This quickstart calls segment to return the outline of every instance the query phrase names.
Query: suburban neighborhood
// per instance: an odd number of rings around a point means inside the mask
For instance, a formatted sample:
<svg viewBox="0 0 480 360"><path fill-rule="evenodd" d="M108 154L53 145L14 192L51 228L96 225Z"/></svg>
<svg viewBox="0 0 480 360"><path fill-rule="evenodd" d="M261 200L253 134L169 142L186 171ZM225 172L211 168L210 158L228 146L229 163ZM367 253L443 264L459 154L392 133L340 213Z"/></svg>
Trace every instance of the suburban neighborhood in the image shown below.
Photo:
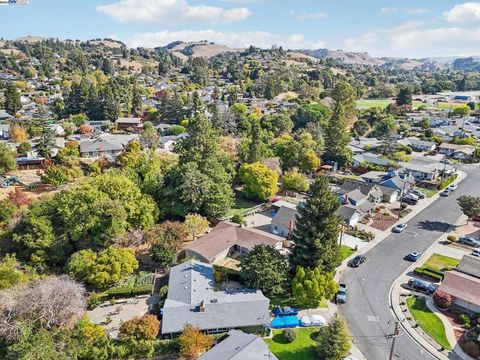
<svg viewBox="0 0 480 360"><path fill-rule="evenodd" d="M134 359L179 360L480 360L480 59L477 54L480 2L416 3L347 3L251 1L133 0L85 2L0 1L0 84L0 360L103 360Z"/></svg>

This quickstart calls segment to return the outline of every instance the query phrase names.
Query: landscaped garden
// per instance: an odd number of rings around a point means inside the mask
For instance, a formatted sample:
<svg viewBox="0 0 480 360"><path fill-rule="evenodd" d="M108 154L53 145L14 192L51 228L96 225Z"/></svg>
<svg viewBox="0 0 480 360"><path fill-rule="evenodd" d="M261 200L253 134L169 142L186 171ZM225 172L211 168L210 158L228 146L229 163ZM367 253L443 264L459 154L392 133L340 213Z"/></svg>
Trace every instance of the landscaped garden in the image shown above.
<svg viewBox="0 0 480 360"><path fill-rule="evenodd" d="M433 340L446 349L451 350L452 348L447 339L444 326L441 320L428 308L424 299L414 297L406 298L406 303L411 314L413 318L423 331L430 336Z"/></svg>
<svg viewBox="0 0 480 360"><path fill-rule="evenodd" d="M434 254L420 267L418 267L413 271L417 274L431 278L437 281L441 281L443 278L443 272L449 270L457 266L460 262L460 260L450 257L438 254Z"/></svg>
<svg viewBox="0 0 480 360"><path fill-rule="evenodd" d="M289 344L286 338L282 334L282 330L273 330L273 339L267 339L265 340L272 352L277 356L279 360L315 360L319 358L316 352L316 345L315 336L319 329L315 327L310 328L300 328L294 329L297 338Z"/></svg>

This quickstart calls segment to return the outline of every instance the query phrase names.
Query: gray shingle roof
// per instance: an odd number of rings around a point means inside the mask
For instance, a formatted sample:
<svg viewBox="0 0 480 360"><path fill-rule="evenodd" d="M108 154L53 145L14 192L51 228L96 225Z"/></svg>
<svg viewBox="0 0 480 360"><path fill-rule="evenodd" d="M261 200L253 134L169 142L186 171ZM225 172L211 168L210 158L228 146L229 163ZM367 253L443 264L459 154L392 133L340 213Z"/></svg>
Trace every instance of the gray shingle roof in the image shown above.
<svg viewBox="0 0 480 360"><path fill-rule="evenodd" d="M282 227L288 229L291 221L293 221L293 225L295 225L296 217L297 213L298 213L296 209L294 209L282 206L276 213L271 222L271 223Z"/></svg>
<svg viewBox="0 0 480 360"><path fill-rule="evenodd" d="M162 334L178 333L182 331L184 325L188 323L198 327L202 330L211 330L225 328L234 328L254 326L261 326L269 323L269 299L264 296L261 291L252 289L244 289L220 291L214 291L214 277L212 265L193 260L189 261L171 268L168 289L168 294L163 309Z"/></svg>
<svg viewBox="0 0 480 360"><path fill-rule="evenodd" d="M460 264L457 266L456 270L460 271L460 272L468 274L475 277L480 278L480 258L474 256L468 255L464 255L461 260Z"/></svg>
<svg viewBox="0 0 480 360"><path fill-rule="evenodd" d="M198 360L279 360L268 348L267 344L259 337L253 334L248 334L238 330L231 330L228 334L229 336L211 349L211 350L201 356Z"/></svg>

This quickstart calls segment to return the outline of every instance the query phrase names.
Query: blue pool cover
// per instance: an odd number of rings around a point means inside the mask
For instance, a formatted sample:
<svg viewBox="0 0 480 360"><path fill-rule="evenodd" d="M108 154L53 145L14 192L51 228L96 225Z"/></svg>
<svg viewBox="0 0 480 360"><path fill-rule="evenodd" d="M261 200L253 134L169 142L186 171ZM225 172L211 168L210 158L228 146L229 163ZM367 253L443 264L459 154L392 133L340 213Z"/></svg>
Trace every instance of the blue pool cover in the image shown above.
<svg viewBox="0 0 480 360"><path fill-rule="evenodd" d="M283 317L279 317L275 318L271 321L272 327L278 329L287 328L291 328L299 326L299 319L295 316L285 316Z"/></svg>

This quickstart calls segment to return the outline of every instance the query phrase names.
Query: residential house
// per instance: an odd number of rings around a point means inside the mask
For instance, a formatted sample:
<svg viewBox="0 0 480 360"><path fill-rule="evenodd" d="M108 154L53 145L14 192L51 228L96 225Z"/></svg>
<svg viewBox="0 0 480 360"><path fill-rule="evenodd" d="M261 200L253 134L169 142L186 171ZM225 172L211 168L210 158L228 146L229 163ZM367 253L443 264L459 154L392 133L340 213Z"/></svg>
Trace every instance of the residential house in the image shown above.
<svg viewBox="0 0 480 360"><path fill-rule="evenodd" d="M420 140L416 138L408 138L407 141L409 142L409 146L415 151L420 152L426 151L427 152L435 150L436 146L436 142Z"/></svg>
<svg viewBox="0 0 480 360"><path fill-rule="evenodd" d="M404 173L407 173L414 177L416 181L435 181L439 174L439 171L436 166L430 166L417 164L407 163L401 162L400 164L404 170Z"/></svg>
<svg viewBox="0 0 480 360"><path fill-rule="evenodd" d="M198 360L279 360L269 349L267 344L259 337L253 334L248 334L239 330L229 330L227 338L199 357Z"/></svg>
<svg viewBox="0 0 480 360"><path fill-rule="evenodd" d="M376 148L380 146L382 141L375 138L359 137L358 141L355 139L351 141L348 147L352 150L353 154L363 153Z"/></svg>
<svg viewBox="0 0 480 360"><path fill-rule="evenodd" d="M137 132L138 134L143 127L143 122L141 118L127 118L121 117L123 118L118 118L115 122L116 125L118 130Z"/></svg>
<svg viewBox="0 0 480 360"><path fill-rule="evenodd" d="M269 301L260 290L250 289L240 289L216 291L213 266L196 260L190 260L170 269L167 298L161 311L163 316L161 327L162 335L171 337L182 332L185 324L191 324L208 333L225 332L234 329L247 329L251 331L260 330L270 323L269 308Z"/></svg>
<svg viewBox="0 0 480 360"><path fill-rule="evenodd" d="M346 225L352 227L358 223L361 219L362 215L359 210L357 210L354 206L348 205L343 205L337 210L337 214L341 217Z"/></svg>
<svg viewBox="0 0 480 360"><path fill-rule="evenodd" d="M381 190L377 184L371 183L367 183L362 181L350 180L346 180L342 185L340 189L337 194L341 196L352 197L352 196L348 194L352 191L357 190L367 197L368 201L375 204L382 202L383 195Z"/></svg>
<svg viewBox="0 0 480 360"><path fill-rule="evenodd" d="M358 154L353 156L353 158L352 165L357 167L358 166L365 163L370 165L374 165L387 168L389 164L389 160L376 154L370 153L364 153L362 154Z"/></svg>
<svg viewBox="0 0 480 360"><path fill-rule="evenodd" d="M381 182L380 184L383 186L388 187L394 189L398 192L399 196L402 196L408 192L412 187L415 183L415 180L413 176L407 174L402 177L400 175L396 175Z"/></svg>
<svg viewBox="0 0 480 360"><path fill-rule="evenodd" d="M263 244L271 246L279 250L282 250L284 238L257 229L244 227L228 221L222 221L214 227L212 231L188 244L185 249L187 257L193 257L205 262L214 263L222 260L227 257L236 258L249 253L255 245Z"/></svg>
<svg viewBox="0 0 480 360"><path fill-rule="evenodd" d="M384 179L387 174L387 172L377 171L370 171L366 173L359 176L366 182L369 183L373 183L378 184Z"/></svg>
<svg viewBox="0 0 480 360"><path fill-rule="evenodd" d="M138 135L106 135L88 139L82 139L80 142L80 156L88 158L97 158L103 155L109 158L114 159L124 151L125 147L129 142L138 138Z"/></svg>
<svg viewBox="0 0 480 360"><path fill-rule="evenodd" d="M10 120L14 120L15 118L15 117L9 114L4 110L0 110L0 121Z"/></svg>
<svg viewBox="0 0 480 360"><path fill-rule="evenodd" d="M188 135L187 133L183 133L185 134L166 136L161 136L160 138L160 142L161 150L168 152L173 152L174 149L176 145L180 139L185 139Z"/></svg>
<svg viewBox="0 0 480 360"><path fill-rule="evenodd" d="M472 314L476 314L480 313L480 279L477 275L480 267L480 259L479 259L474 272L470 273L463 272L456 269L445 272L443 281L439 287L439 290L446 292L454 297L454 306L465 312Z"/></svg>
<svg viewBox="0 0 480 360"><path fill-rule="evenodd" d="M470 145L463 145L447 143L443 143L438 147L438 151L442 154L446 155L446 156L461 160L469 159L473 157L475 151L475 147Z"/></svg>
<svg viewBox="0 0 480 360"><path fill-rule="evenodd" d="M296 207L281 206L272 219L271 224L271 232L276 235L286 238L295 229L295 225L296 217L298 213Z"/></svg>
<svg viewBox="0 0 480 360"><path fill-rule="evenodd" d="M3 140L8 140L10 137L10 125L8 124L0 124L0 139Z"/></svg>

